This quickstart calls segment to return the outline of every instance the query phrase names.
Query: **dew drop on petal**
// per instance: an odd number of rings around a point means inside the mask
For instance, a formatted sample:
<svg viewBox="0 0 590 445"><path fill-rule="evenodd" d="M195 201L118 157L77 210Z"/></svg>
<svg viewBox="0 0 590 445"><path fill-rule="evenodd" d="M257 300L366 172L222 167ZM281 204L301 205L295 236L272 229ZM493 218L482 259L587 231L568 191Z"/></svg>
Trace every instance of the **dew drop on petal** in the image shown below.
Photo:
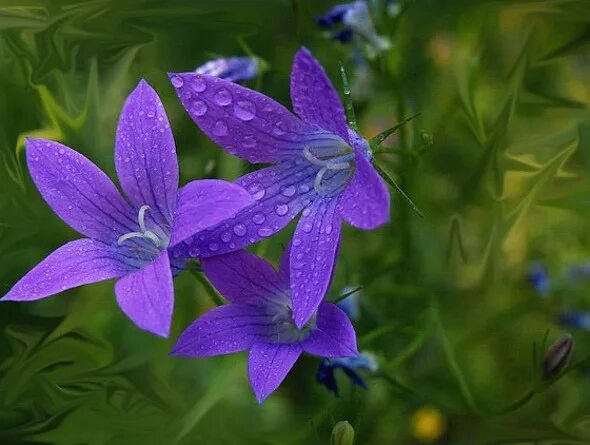
<svg viewBox="0 0 590 445"><path fill-rule="evenodd" d="M257 145L257 141L256 140L253 136L249 135L243 138L242 143L243 147L248 148L252 148L256 146Z"/></svg>
<svg viewBox="0 0 590 445"><path fill-rule="evenodd" d="M219 245L216 243L210 243L209 246L209 250L213 252L217 251L219 249Z"/></svg>
<svg viewBox="0 0 590 445"><path fill-rule="evenodd" d="M196 100L191 103L191 104L190 108L194 115L199 116L203 116L207 111L207 107L206 103L201 100Z"/></svg>
<svg viewBox="0 0 590 445"><path fill-rule="evenodd" d="M325 229L325 233L327 234L331 234L333 229L333 228L332 224L328 224Z"/></svg>
<svg viewBox="0 0 590 445"><path fill-rule="evenodd" d="M221 233L221 237L222 241L226 243L229 242L232 236L232 234L228 231Z"/></svg>
<svg viewBox="0 0 590 445"><path fill-rule="evenodd" d="M59 149L59 154L61 155L65 154L65 150L62 148Z"/></svg>
<svg viewBox="0 0 590 445"><path fill-rule="evenodd" d="M151 110L147 112L147 117L149 118L153 118L155 116L155 112L152 110Z"/></svg>
<svg viewBox="0 0 590 445"><path fill-rule="evenodd" d="M179 76L175 75L171 77L171 81L172 85L176 88L180 88L183 86L184 82L182 78Z"/></svg>
<svg viewBox="0 0 590 445"><path fill-rule="evenodd" d="M307 222L305 222L302 227L302 230L307 233L311 232L313 227L311 223Z"/></svg>
<svg viewBox="0 0 590 445"><path fill-rule="evenodd" d="M252 220L255 224L259 225L265 222L265 217L263 214L257 213L259 214L255 214L252 218Z"/></svg>
<svg viewBox="0 0 590 445"><path fill-rule="evenodd" d="M233 111L235 116L244 121L248 121L252 120L255 116L256 110L255 105L249 101L244 100L242 101L238 101L233 107Z"/></svg>
<svg viewBox="0 0 590 445"><path fill-rule="evenodd" d="M257 201L263 198L264 197L266 192L265 189L262 189L252 194L252 198Z"/></svg>
<svg viewBox="0 0 590 445"><path fill-rule="evenodd" d="M277 121L274 125L273 130L273 134L277 135L278 136L284 135L286 133L285 124L281 121Z"/></svg>
<svg viewBox="0 0 590 445"><path fill-rule="evenodd" d="M207 85L206 80L199 76L193 79L192 84L192 88L195 92L199 93L204 92L207 87Z"/></svg>
<svg viewBox="0 0 590 445"><path fill-rule="evenodd" d="M291 197L296 193L296 189L295 186L291 185L282 189L281 194L287 197Z"/></svg>
<svg viewBox="0 0 590 445"><path fill-rule="evenodd" d="M223 88L219 90L215 93L214 99L215 103L221 106L225 106L230 104L232 102L232 98L231 94L227 89Z"/></svg>
<svg viewBox="0 0 590 445"><path fill-rule="evenodd" d="M233 232L238 236L243 236L247 233L247 229L245 225L240 223L238 224L236 224L233 228Z"/></svg>
<svg viewBox="0 0 590 445"><path fill-rule="evenodd" d="M271 228L265 227L261 227L263 228L258 229L258 235L262 237L267 237L272 235L273 234L273 230Z"/></svg>
<svg viewBox="0 0 590 445"><path fill-rule="evenodd" d="M306 217L310 215L311 211L311 209L307 208L305 208L302 213L303 216Z"/></svg>
<svg viewBox="0 0 590 445"><path fill-rule="evenodd" d="M287 214L289 209L287 205L283 204L277 206L275 211L278 216L283 216Z"/></svg>
<svg viewBox="0 0 590 445"><path fill-rule="evenodd" d="M224 121L220 120L218 120L214 125L212 131L215 136L224 136L228 134L228 129L227 125Z"/></svg>

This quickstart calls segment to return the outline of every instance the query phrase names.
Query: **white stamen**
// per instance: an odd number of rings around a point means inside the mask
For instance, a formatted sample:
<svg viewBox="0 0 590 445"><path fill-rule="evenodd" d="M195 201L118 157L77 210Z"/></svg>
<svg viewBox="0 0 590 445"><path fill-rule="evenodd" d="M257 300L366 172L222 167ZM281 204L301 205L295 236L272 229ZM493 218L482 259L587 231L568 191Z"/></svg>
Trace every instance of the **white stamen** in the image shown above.
<svg viewBox="0 0 590 445"><path fill-rule="evenodd" d="M320 159L312 153L309 147L304 147L303 152L304 157L310 162L315 165L322 167L318 172L314 180L314 188L318 194L322 194L326 190L322 187L321 183L325 175L328 170L337 171L346 170L352 167L352 162L354 155L352 152L345 153L338 156L333 156L328 159Z"/></svg>
<svg viewBox="0 0 590 445"><path fill-rule="evenodd" d="M142 232L130 232L123 235L118 238L117 243L118 245L122 245L122 243L129 239L136 238L141 238L148 239L153 242L156 247L160 247L161 241L157 235L152 231L148 230L145 225L145 212L151 208L147 205L144 205L140 207L138 214L138 223Z"/></svg>
<svg viewBox="0 0 590 445"><path fill-rule="evenodd" d="M146 205L144 205L140 207L138 215L138 220L140 227L141 231L145 233L147 231L145 225L145 211L150 210L150 206Z"/></svg>

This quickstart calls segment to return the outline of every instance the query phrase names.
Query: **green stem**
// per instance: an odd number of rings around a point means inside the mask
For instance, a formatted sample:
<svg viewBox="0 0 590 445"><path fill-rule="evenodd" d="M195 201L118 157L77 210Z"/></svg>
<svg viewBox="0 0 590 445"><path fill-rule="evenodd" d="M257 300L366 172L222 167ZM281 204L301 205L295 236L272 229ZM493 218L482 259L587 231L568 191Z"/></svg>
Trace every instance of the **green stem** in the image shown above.
<svg viewBox="0 0 590 445"><path fill-rule="evenodd" d="M363 289L363 287L361 286L356 288L355 289L345 293L346 294L341 295L330 301L330 302L334 304L338 303L346 298L351 295Z"/></svg>
<svg viewBox="0 0 590 445"><path fill-rule="evenodd" d="M222 298L219 294L206 278L203 273L195 270L189 270L192 274L200 283L204 288L211 298L213 302L216 306L220 306L225 304Z"/></svg>
<svg viewBox="0 0 590 445"><path fill-rule="evenodd" d="M413 202L411 199L402 189L388 173L383 170L380 166L373 162L374 167L388 184L392 187L407 201L410 206L419 216L423 218L424 216L423 214Z"/></svg>

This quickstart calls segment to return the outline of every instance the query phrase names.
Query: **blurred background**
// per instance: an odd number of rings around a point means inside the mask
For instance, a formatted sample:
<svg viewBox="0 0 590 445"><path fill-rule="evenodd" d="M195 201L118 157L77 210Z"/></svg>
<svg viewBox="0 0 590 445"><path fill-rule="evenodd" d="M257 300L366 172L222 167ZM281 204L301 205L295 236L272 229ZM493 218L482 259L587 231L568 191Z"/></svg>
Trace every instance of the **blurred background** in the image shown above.
<svg viewBox="0 0 590 445"><path fill-rule="evenodd" d="M378 49L345 22L336 30L315 21L337 3L323 0L0 1L0 295L56 247L79 236L50 211L30 180L23 158L24 136L55 139L81 151L114 178L113 145L117 117L124 100L142 76L158 90L169 115L177 143L182 181L216 176L232 181L252 167L220 150L197 129L178 101L165 73L189 71L215 57L255 55L265 60L257 77L243 82L289 107L289 75L293 53L304 44L322 62L338 90L343 91L338 64L346 66L361 134L369 138L414 114L421 114L386 140L376 159L425 214L422 219L394 189L391 224L371 233L346 227L330 300L352 287L359 311L354 321L361 351L374 354L370 369L353 369L365 382L366 390L336 368L337 397L315 379L320 359L304 356L276 393L259 407L247 384L246 354L198 360L167 356L176 338L194 318L214 305L207 291L188 271L178 276L172 338L162 340L138 329L117 309L112 281L83 287L32 303L0 304L0 444L329 444L333 426L345 419L356 429L356 444L590 444L590 248L590 2L583 0L461 0L368 1L373 23L382 44ZM251 250L277 263L293 226ZM570 352L553 349L542 365L548 347L567 332L575 344L569 368L560 372Z"/></svg>

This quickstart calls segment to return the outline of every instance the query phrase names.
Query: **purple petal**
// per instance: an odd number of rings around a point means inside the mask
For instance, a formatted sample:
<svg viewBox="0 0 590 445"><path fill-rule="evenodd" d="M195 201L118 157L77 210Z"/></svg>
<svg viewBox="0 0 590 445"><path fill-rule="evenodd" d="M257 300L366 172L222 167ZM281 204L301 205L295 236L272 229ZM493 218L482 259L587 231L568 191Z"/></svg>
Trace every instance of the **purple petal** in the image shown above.
<svg viewBox="0 0 590 445"><path fill-rule="evenodd" d="M262 169L244 176L235 182L249 191L256 202L252 205L238 212L236 216L220 224L193 237L184 244L178 246L175 256L188 256L201 258L225 253L238 250L271 236L288 225L291 221L305 206L309 204L315 195L313 183L318 167L310 164L298 164L285 162L279 165Z"/></svg>
<svg viewBox="0 0 590 445"><path fill-rule="evenodd" d="M293 304L293 319L298 328L302 328L316 310L328 290L332 277L340 240L341 224L341 219L336 210L337 198L316 201L313 206L305 211L299 221L293 237L290 257L291 267L291 285Z"/></svg>
<svg viewBox="0 0 590 445"><path fill-rule="evenodd" d="M290 86L291 92L291 98L295 112L303 119L337 135L349 142L348 128L343 106L337 93L321 65L306 48L301 48L295 56L292 69Z"/></svg>
<svg viewBox="0 0 590 445"><path fill-rule="evenodd" d="M329 303L323 303L319 306L317 314L316 325L308 338L301 342L302 349L307 353L323 357L353 357L358 355L355 332L350 320L344 311L340 310L336 305Z"/></svg>
<svg viewBox="0 0 590 445"><path fill-rule="evenodd" d="M355 159L356 169L353 177L343 193L338 209L340 214L345 221L354 226L361 229L368 230L374 229L384 224L389 221L390 213L390 196L386 185L383 180L373 167L370 162L363 153L357 150L355 154Z"/></svg>
<svg viewBox="0 0 590 445"><path fill-rule="evenodd" d="M181 189L175 214L170 247L203 230L213 226L235 215L238 211L255 202L249 193L240 186L226 181L210 179L206 180L192 181Z"/></svg>
<svg viewBox="0 0 590 445"><path fill-rule="evenodd" d="M191 73L170 74L171 81L183 105L193 120L207 136L230 153L253 163L274 163L296 157L302 152L303 148L323 136L325 132L299 119L280 104L260 93L219 78Z"/></svg>
<svg viewBox="0 0 590 445"><path fill-rule="evenodd" d="M154 89L142 79L133 92L128 96L119 118L115 148L116 169L123 189L133 204L137 207L149 205L151 215L159 225L171 226L173 214L176 204L179 174L174 140L166 114L161 101Z"/></svg>
<svg viewBox="0 0 590 445"><path fill-rule="evenodd" d="M117 240L122 234L136 230L137 223L135 212L123 198L109 178L93 163L75 150L56 142L46 140L26 138L26 156L30 173L40 193L55 213L74 229L87 236L110 244Z"/></svg>
<svg viewBox="0 0 590 445"><path fill-rule="evenodd" d="M164 251L153 261L142 268L122 278L116 283L115 290L117 302L122 310L138 327L163 337L168 337L172 318L174 295L171 269L167 251Z"/></svg>
<svg viewBox="0 0 590 445"><path fill-rule="evenodd" d="M288 285L283 281L272 265L263 259L244 250L202 259L201 264L208 279L222 295L233 303L259 305L269 298L273 298L288 291Z"/></svg>
<svg viewBox="0 0 590 445"><path fill-rule="evenodd" d="M290 283L290 260L291 242L289 244L283 253L282 257L280 262L278 271L281 279L284 283Z"/></svg>
<svg viewBox="0 0 590 445"><path fill-rule="evenodd" d="M12 289L4 296L3 301L30 301L39 299L73 288L83 285L119 277L125 275L128 269L120 260L114 249L101 242L89 239L80 239L63 245L52 253L16 283Z"/></svg>
<svg viewBox="0 0 590 445"><path fill-rule="evenodd" d="M270 317L261 312L257 307L239 304L229 304L212 309L193 322L180 336L171 354L180 356L195 357L204 357L234 353L249 349L256 340L262 335L264 330L271 322Z"/></svg>
<svg viewBox="0 0 590 445"><path fill-rule="evenodd" d="M250 384L254 392L259 403L261 403L273 392L278 388L299 357L302 351L300 346L296 344L280 344L264 343L260 342L253 345L250 351L248 362L248 372Z"/></svg>

